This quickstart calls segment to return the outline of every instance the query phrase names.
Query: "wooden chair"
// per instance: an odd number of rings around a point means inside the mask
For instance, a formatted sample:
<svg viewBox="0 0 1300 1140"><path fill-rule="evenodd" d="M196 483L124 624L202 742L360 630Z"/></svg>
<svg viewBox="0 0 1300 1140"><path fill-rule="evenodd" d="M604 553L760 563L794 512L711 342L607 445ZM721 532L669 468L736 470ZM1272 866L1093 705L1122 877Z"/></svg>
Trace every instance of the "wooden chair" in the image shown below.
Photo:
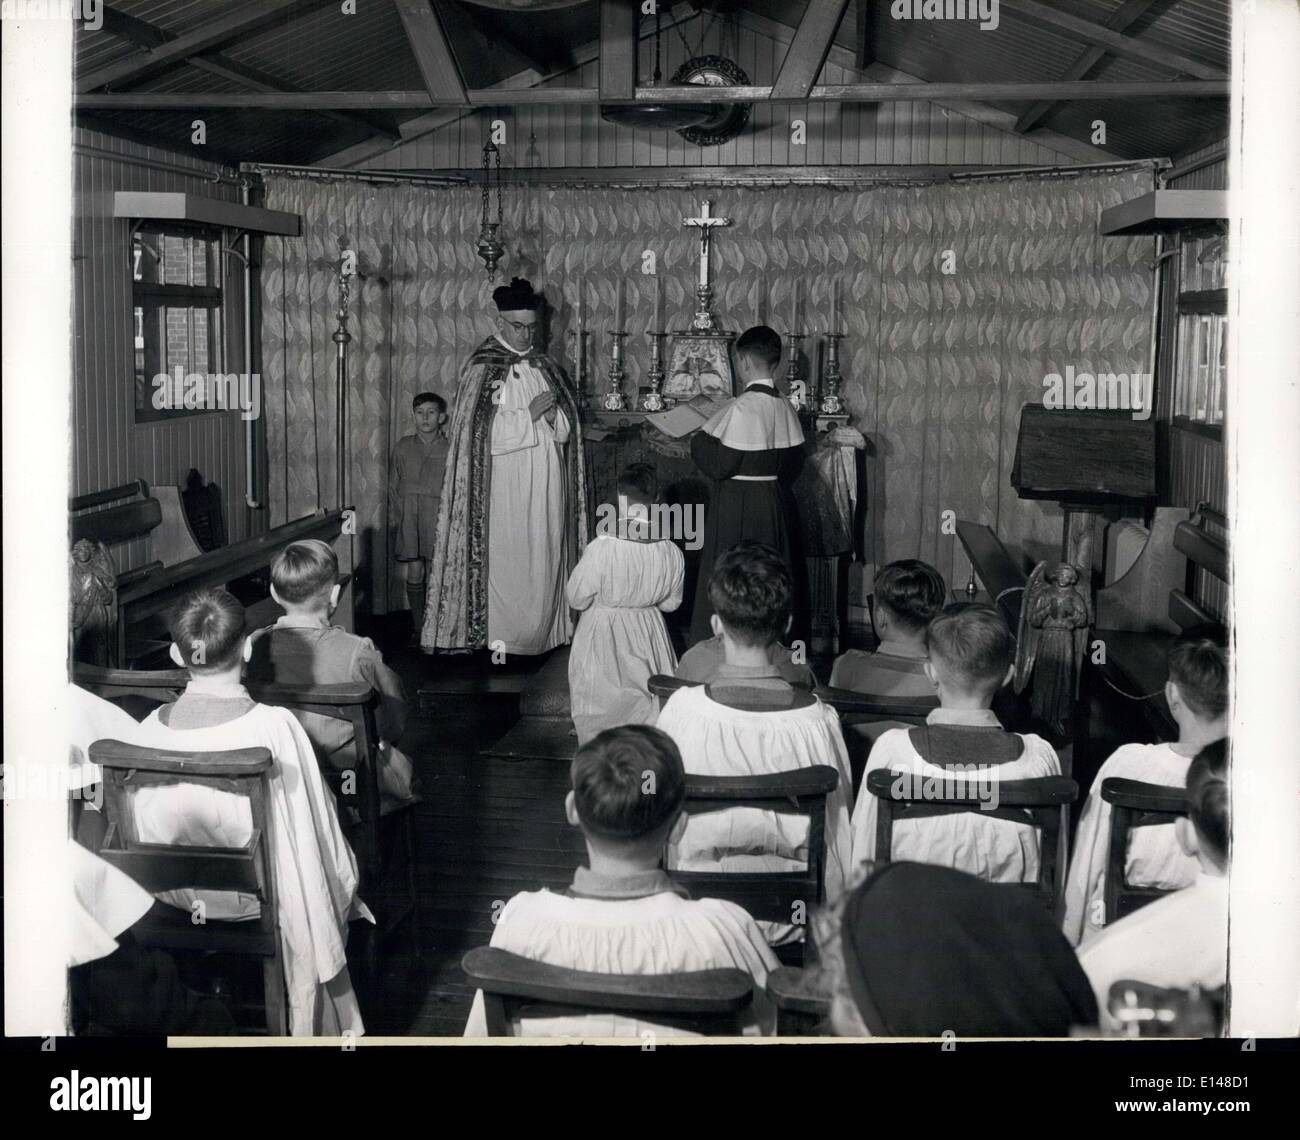
<svg viewBox="0 0 1300 1140"><path fill-rule="evenodd" d="M379 897L385 869L378 769L381 761L376 716L378 695L367 683L355 682L305 686L265 682L245 681L250 696L258 702L347 722L352 727L358 770L354 788L345 774L326 764L321 766L322 774L331 787L340 806L355 804L361 820L360 843L354 843L359 865L359 894L369 902ZM377 967L378 942L409 920L416 957L420 954L419 923L419 893L413 804L400 808L407 877L406 897L393 912L376 916L380 922L366 942L365 961L366 971L373 976Z"/></svg>
<svg viewBox="0 0 1300 1140"><path fill-rule="evenodd" d="M661 1025L711 1036L739 1036L743 1029L745 1013L753 1002L753 978L739 969L720 969L664 975L624 976L573 970L540 963L494 947L480 947L465 953L461 964L468 981L483 992L488 1033L492 1037L512 1037L516 1018L574 1015L611 1012Z"/></svg>
<svg viewBox="0 0 1300 1140"><path fill-rule="evenodd" d="M940 798L926 797L918 786L925 777L880 768L866 774L866 789L878 798L875 861L879 866L892 861L892 833L895 822L969 811L990 818L1003 819L1036 827L1040 835L1039 877L1034 883L1010 884L1034 890L1048 910L1054 912L1063 894L1066 861L1062 850L1068 809L1077 796L1078 788L1071 778L1060 776L998 782L998 808L985 810L976 791L967 787L967 795L957 795L955 790ZM895 793L895 781L901 781L899 792Z"/></svg>
<svg viewBox="0 0 1300 1140"><path fill-rule="evenodd" d="M833 766L818 765L770 774L734 776L687 775L684 813L691 817L741 807L808 816L808 860L805 869L791 871L731 872L668 870L670 877L696 898L719 898L737 903L757 920L789 924L801 910L805 918L814 906L824 902L826 800L838 785L839 774ZM804 941L786 950L786 954L808 962L815 951L811 946L811 927L806 924Z"/></svg>
<svg viewBox="0 0 1300 1140"><path fill-rule="evenodd" d="M134 937L143 945L169 951L215 952L253 957L262 961L267 1033L280 1037L288 1031L286 982L278 924L275 874L269 843L268 778L273 758L265 748L205 753L148 749L108 739L92 743L88 758L104 772L104 808L108 829L99 854L153 894L180 889L244 892L256 896L261 906L256 920L193 922L189 912L157 905L131 929ZM244 796L250 803L253 834L243 848L151 844L140 841L134 807L134 792L139 788L195 784Z"/></svg>
<svg viewBox="0 0 1300 1140"><path fill-rule="evenodd" d="M827 1035L832 1000L830 994L821 989L822 976L819 971L783 966L767 974L766 991L777 1012L776 1037L809 1037Z"/></svg>
<svg viewBox="0 0 1300 1140"><path fill-rule="evenodd" d="M1185 788L1120 778L1108 778L1102 782L1101 798L1112 806L1104 891L1105 923L1109 924L1172 892L1162 888L1134 885L1127 881L1126 868L1130 837L1136 828L1172 823L1188 812Z"/></svg>
<svg viewBox="0 0 1300 1140"><path fill-rule="evenodd" d="M361 896L369 901L383 877L383 850L378 777L379 741L375 714L377 695L364 683L299 686L248 681L246 685L251 697L258 702L316 714L351 723L356 743L358 766L356 789L345 785L345 775L326 764L320 769L340 805L356 804L361 828L350 827L345 816L340 820L357 853ZM161 704L175 700L188 683L188 674L181 669L148 671L103 668L74 662L72 678L76 684L117 704L135 697L146 703ZM415 847L414 814L408 807L402 811L407 862L408 897L394 913L384 916L378 935L388 935L409 918L417 957L420 953L418 904L419 894ZM372 972L376 964L376 940L367 940L366 967Z"/></svg>

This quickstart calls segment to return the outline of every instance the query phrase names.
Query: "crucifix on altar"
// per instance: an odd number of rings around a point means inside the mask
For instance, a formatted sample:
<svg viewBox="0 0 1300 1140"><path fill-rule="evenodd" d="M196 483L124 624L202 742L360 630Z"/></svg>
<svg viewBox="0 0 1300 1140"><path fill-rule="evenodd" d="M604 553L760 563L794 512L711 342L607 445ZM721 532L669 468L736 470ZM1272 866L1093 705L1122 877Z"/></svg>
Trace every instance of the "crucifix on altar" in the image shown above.
<svg viewBox="0 0 1300 1140"><path fill-rule="evenodd" d="M719 328L711 311L713 292L710 275L710 258L714 229L732 225L732 219L712 215L712 201L705 200L698 217L683 219L683 226L699 230L699 269L696 288L697 306L690 328L674 337L664 395L675 400L688 400L699 395L728 397L734 394L729 349L734 335Z"/></svg>
<svg viewBox="0 0 1300 1140"><path fill-rule="evenodd" d="M731 226L732 220L711 215L711 201L707 200L703 204L700 217L683 219L683 226L700 229L699 255L700 259L698 281L696 289L698 308L692 322L692 328L702 331L712 331L715 326L711 311L712 291L710 280L710 257L712 233L715 228Z"/></svg>

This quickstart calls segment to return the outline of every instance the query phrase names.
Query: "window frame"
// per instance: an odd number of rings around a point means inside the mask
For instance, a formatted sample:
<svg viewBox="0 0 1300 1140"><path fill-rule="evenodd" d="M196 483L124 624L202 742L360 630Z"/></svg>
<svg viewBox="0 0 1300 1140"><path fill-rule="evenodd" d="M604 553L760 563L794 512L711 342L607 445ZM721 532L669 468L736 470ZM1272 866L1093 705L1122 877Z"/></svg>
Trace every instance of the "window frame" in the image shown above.
<svg viewBox="0 0 1300 1140"><path fill-rule="evenodd" d="M194 360L195 313L205 312L209 322L206 373L225 373L229 350L225 288L224 231L218 227L162 219L141 222L131 229L128 250L128 269L131 285L132 398L129 405L132 426L146 427L190 417L227 414L228 410L217 408L187 408L159 409L141 405L142 396L147 402L149 377L167 371L168 375L166 316L169 309L185 309L188 313L189 359ZM136 241L177 238L189 241L195 238L210 244L211 264L207 276L218 284L186 285L136 280L137 260ZM148 329L156 322L159 328L155 352L160 366L149 372ZM144 346L135 349L138 309ZM144 353L142 362L137 364L136 351ZM159 241L160 259L166 256ZM189 247L189 256L193 258L193 245Z"/></svg>

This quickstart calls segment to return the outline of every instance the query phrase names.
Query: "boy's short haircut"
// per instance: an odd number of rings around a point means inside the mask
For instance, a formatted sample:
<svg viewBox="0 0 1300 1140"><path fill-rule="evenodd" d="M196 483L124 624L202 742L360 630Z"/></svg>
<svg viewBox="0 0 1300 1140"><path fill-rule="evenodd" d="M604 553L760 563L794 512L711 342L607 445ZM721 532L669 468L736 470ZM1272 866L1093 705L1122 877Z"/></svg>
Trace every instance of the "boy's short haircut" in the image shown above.
<svg viewBox="0 0 1300 1140"><path fill-rule="evenodd" d="M570 772L576 809L583 831L590 836L608 840L628 842L648 838L668 830L679 814L685 795L685 775L681 755L674 741L664 731L648 725L626 725L603 731L579 749L572 762Z"/></svg>
<svg viewBox="0 0 1300 1140"><path fill-rule="evenodd" d="M193 673L207 673L223 671L238 661L245 632L245 613L243 605L224 588L209 587L195 591L179 603L172 612L170 624L172 639L184 658L187 668Z"/></svg>
<svg viewBox="0 0 1300 1140"><path fill-rule="evenodd" d="M745 646L767 646L776 643L785 632L791 615L793 590L789 571L775 550L764 544L746 541L733 546L717 560L708 584L708 597L714 611L735 640Z"/></svg>
<svg viewBox="0 0 1300 1140"><path fill-rule="evenodd" d="M965 690L972 692L996 691L1001 685L1014 659L1015 640L1005 618L993 607L982 604L968 604L955 611L951 608L937 615L928 625L926 635L929 656L936 666L953 674Z"/></svg>
<svg viewBox="0 0 1300 1140"><path fill-rule="evenodd" d="M629 465L620 473L617 484L618 493L626 498L630 503L648 507L655 505L658 498L658 481L654 468L646 463L634 463Z"/></svg>
<svg viewBox="0 0 1300 1140"><path fill-rule="evenodd" d="M933 618L943 610L947 597L947 587L941 575L935 568L920 560L906 559L889 563L876 574L873 587L877 605L884 605L906 631L913 634L921 633Z"/></svg>
<svg viewBox="0 0 1300 1140"><path fill-rule="evenodd" d="M271 563L271 579L280 598L290 604L302 604L327 594L338 581L339 573L337 556L329 544L319 539L293 541Z"/></svg>
<svg viewBox="0 0 1300 1140"><path fill-rule="evenodd" d="M432 403L438 406L439 414L444 414L448 411L446 400L439 394L432 392L426 391L418 393L413 399L412 404L413 411L425 404Z"/></svg>
<svg viewBox="0 0 1300 1140"><path fill-rule="evenodd" d="M1225 640L1219 632L1200 627L1182 634L1168 652L1168 679L1176 684L1184 702L1199 718L1212 721L1224 715L1228 707L1228 664Z"/></svg>
<svg viewBox="0 0 1300 1140"><path fill-rule="evenodd" d="M1220 868L1227 867L1230 823L1228 772L1228 740L1219 740L1206 746L1196 755L1188 769L1186 787L1189 815L1201 845L1211 860Z"/></svg>
<svg viewBox="0 0 1300 1140"><path fill-rule="evenodd" d="M747 355L763 363L769 368L775 368L780 361L782 350L781 336L765 324L748 328L736 339L735 348L737 354Z"/></svg>

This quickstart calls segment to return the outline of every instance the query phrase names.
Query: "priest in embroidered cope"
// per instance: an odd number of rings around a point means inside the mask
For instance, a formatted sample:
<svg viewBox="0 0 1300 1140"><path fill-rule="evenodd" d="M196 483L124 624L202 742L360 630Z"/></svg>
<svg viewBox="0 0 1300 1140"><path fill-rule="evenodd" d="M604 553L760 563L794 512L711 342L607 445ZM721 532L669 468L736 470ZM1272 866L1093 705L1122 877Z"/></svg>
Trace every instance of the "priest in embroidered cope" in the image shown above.
<svg viewBox="0 0 1300 1140"><path fill-rule="evenodd" d="M737 370L746 389L703 424L692 438L691 455L699 469L715 483L707 510L690 633L692 645L711 637L708 584L717 559L742 540L756 541L776 549L797 585L802 579L794 552L798 540L791 486L802 464L804 436L797 415L771 379L782 354L780 335L766 326L754 326L741 335L735 343Z"/></svg>
<svg viewBox="0 0 1300 1140"><path fill-rule="evenodd" d="M492 295L499 312L499 330L475 350L461 370L429 581L429 599L421 641L423 650L474 649L489 645L517 654L541 654L572 639L573 621L564 596L565 583L581 552L587 534L585 477L580 420L572 391L557 365L535 345L542 299L525 279L515 278Z"/></svg>

